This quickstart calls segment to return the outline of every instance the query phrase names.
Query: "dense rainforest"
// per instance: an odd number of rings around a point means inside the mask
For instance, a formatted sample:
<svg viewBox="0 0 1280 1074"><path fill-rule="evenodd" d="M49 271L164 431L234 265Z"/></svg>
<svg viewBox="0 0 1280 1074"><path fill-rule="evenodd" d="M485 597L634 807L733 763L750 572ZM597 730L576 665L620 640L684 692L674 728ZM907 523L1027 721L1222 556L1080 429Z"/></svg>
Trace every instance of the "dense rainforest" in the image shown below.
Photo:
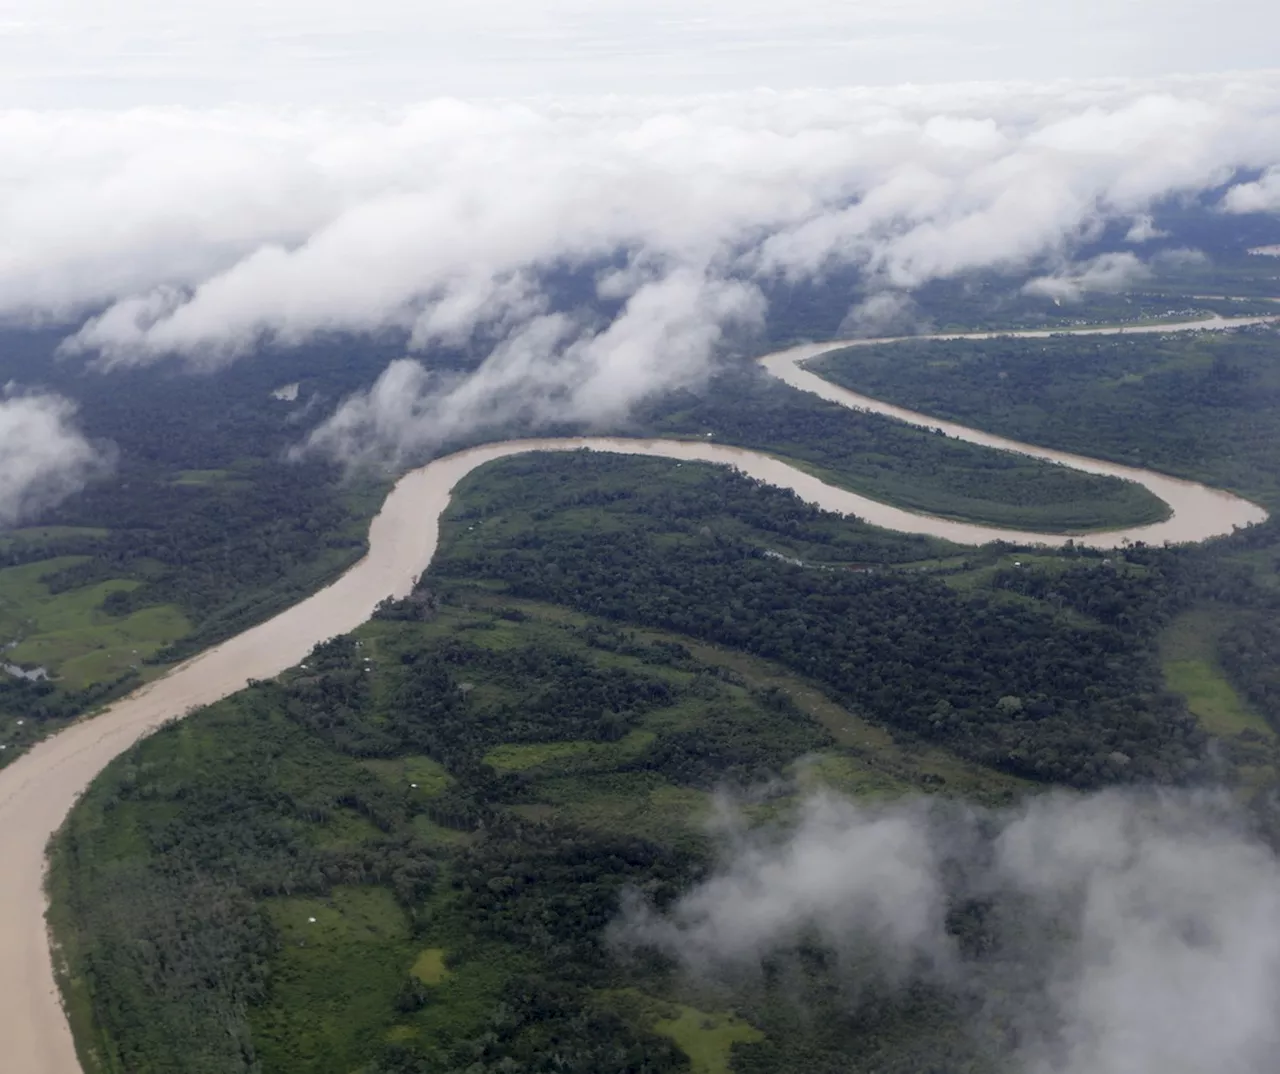
<svg viewBox="0 0 1280 1074"><path fill-rule="evenodd" d="M568 605L584 612L671 630L767 657L814 679L878 723L944 742L968 758L1015 772L1085 786L1114 779L1120 767L1133 778L1172 778L1194 763L1197 747L1192 720L1162 693L1141 645L1120 628L1071 627L1037 608L959 591L927 576L876 569L834 569L777 561L749 539L695 529L678 542L670 535L697 523L701 493L642 483L638 488L616 487L617 511L627 523L611 531L482 526L440 552L432 568L433 577L500 579L513 595ZM511 483L508 510L549 510L551 483L538 474L542 459L512 462L531 471ZM591 493L593 473L627 464L586 456L563 486L568 505Z"/></svg>
<svg viewBox="0 0 1280 1074"><path fill-rule="evenodd" d="M384 604L370 625L321 645L297 668L167 728L113 764L87 794L57 842L52 880L68 1002L89 1072L213 1071L402 1074L546 1071L841 1072L993 1069L1012 1024L937 987L873 988L851 1002L847 969L806 938L769 956L759 977L690 978L657 950L620 950L610 936L628 890L661 910L715 868L717 802L728 792L757 824L785 823L802 796L822 785L872 799L926 791L999 806L1041 786L1232 781L1262 789L1274 778L1275 695L1266 654L1280 639L1240 625L1274 619L1280 594L1247 560L1271 524L1202 548L971 550L872 529L809 507L789 494L715 467L585 453L518 456L480 469L464 482L443 523L441 554L409 598ZM1208 607L1233 610L1211 660L1261 717L1257 729L1212 728L1169 683L1162 646L1168 627ZM956 904L947 928L976 965L999 957L982 938L987 908Z"/></svg>
<svg viewBox="0 0 1280 1074"><path fill-rule="evenodd" d="M1001 809L1048 788L1227 785L1252 805L1260 831L1280 841L1274 798L1280 718L1280 525L1273 521L1199 548L960 548L831 516L732 472L696 465L584 453L511 458L468 477L443 522L441 554L407 600L386 603L364 628L321 644L296 668L167 727L114 762L79 802L53 847L50 885L64 994L86 1074L640 1074L923 1074L998 1071L1022 1028L1008 1012L935 984L887 982L809 933L792 937L744 974L688 974L663 950L620 943L617 923L637 899L660 914L724 864L727 814L762 831L787 831L806 800L826 787L869 805L919 795ZM0 643L19 641L6 658L54 677L0 677L0 741L10 758L44 731L308 593L356 558L389 478L286 457L311 426L403 352L403 340L329 340L221 369L97 371L74 361L49 362L56 337L29 332L0 340L4 375L76 398L81 426L117 458L113 473L24 527L0 535ZM1271 413L1273 334L1239 333L1202 339L998 341L858 350L878 388L843 357L832 366L855 387L1026 439L1195 475L1280 506ZM766 378L744 356L698 389L648 400L611 433L706 438L770 451L845 487L921 510L1014 526L1077 530L1155 519L1163 510L1142 489L980 449L825 403ZM1259 301L1180 299L1155 278L1147 295L1100 295L1061 309L995 278L937 283L919 294L903 328L1025 326L1269 308ZM764 349L810 335L900 327L846 322L847 293L774 283ZM1019 908L947 896L945 932L967 967L1017 976L991 922ZM1238 257L1184 270L1227 295L1265 295ZM568 272L559 283L570 305L591 279ZM458 352L427 359L466 368L482 355ZM473 436L581 432L514 427Z"/></svg>
<svg viewBox="0 0 1280 1074"><path fill-rule="evenodd" d="M35 680L0 675L0 739L17 748L37 737L43 726L66 719L141 682L174 659L186 656L295 602L363 554L367 521L390 486L380 477L355 484L346 482L340 468L323 460L287 461L285 451L301 436L294 406L272 394L281 384L309 373L323 393L353 388L388 359L386 348L312 347L307 355L205 373L149 368L99 371L81 361L54 357L59 333L9 331L0 336L0 376L29 390L54 390L77 402L76 424L113 464L76 495L14 529L0 530L0 642L13 666L46 669L50 678Z"/></svg>
<svg viewBox="0 0 1280 1074"><path fill-rule="evenodd" d="M1280 458L1274 448L1280 427L1280 369L1276 363L1277 327L1265 325L1232 331L1158 336L1115 336L908 342L890 347L861 347L825 356L812 363L813 371L858 391L942 417L981 423L983 429L1042 445L1162 470L1236 490L1271 507L1280 506Z"/></svg>
<svg viewBox="0 0 1280 1074"><path fill-rule="evenodd" d="M0 336L0 374L30 387L45 386L78 400L77 424L115 460L113 469L42 516L0 535L0 647L8 646L5 661L42 679L0 673L0 763L60 723L132 688L169 665L297 601L356 560L363 552L368 522L389 487L389 474L347 471L329 459L295 459L289 453L344 395L371 382L398 349L399 341L332 341L295 349L277 348L231 367L191 371L148 368L100 371L82 361L52 358L58 337L50 332ZM1148 521L1162 516L1163 504L1134 485L989 451L835 406L771 380L745 361L730 364L700 389L654 400L613 430L625 435L713 436L790 458L833 482L915 509L1007 525L1065 530ZM488 439L538 432L573 434L586 428L476 429L468 439L438 446L441 453ZM431 359L466 364L471 356L451 353Z"/></svg>
<svg viewBox="0 0 1280 1074"><path fill-rule="evenodd" d="M688 437L713 436L717 441L779 455L829 481L875 499L923 512L1014 529L1067 533L1155 522L1167 517L1167 506L1141 486L1112 478L1090 475L1023 456L983 448L874 414L854 411L789 387L751 364L718 377L705 391L668 394L637 411L636 430Z"/></svg>

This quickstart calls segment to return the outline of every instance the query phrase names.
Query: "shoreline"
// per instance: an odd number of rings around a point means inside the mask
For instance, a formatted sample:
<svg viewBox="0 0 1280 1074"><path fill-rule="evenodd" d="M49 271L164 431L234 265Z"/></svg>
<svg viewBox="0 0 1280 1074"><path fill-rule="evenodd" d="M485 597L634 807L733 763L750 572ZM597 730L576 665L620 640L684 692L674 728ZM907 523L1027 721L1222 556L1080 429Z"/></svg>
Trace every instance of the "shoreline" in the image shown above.
<svg viewBox="0 0 1280 1074"><path fill-rule="evenodd" d="M851 407L871 410L995 448L1019 452L1133 480L1132 474L1174 509L1166 522L1087 534L1031 533L970 524L906 511L829 485L769 455L717 443L596 437L520 440L484 445L436 460L399 478L370 525L368 554L334 582L277 615L196 656L102 711L40 742L0 774L0 991L8 1000L0 1012L0 1033L14 1074L82 1074L72 1036L62 1008L45 921L45 847L83 791L105 765L162 724L236 692L253 679L269 679L302 660L316 643L360 626L383 598L405 596L433 558L439 535L439 520L460 480L486 462L531 451L591 449L734 466L753 477L782 486L827 509L854 514L876 525L978 545L996 539L1025 543L1059 543L1067 539L1107 548L1125 540L1202 540L1268 517L1263 509L1229 493L1151 472L1054 452L932 419L840 388L803 369L803 361L834 350L896 340L853 340L804 345L761 357L764 367L794 386ZM1276 316L1139 327L909 338L973 338L1184 331L1276 321ZM1183 503L1180 508L1148 482L1153 482Z"/></svg>

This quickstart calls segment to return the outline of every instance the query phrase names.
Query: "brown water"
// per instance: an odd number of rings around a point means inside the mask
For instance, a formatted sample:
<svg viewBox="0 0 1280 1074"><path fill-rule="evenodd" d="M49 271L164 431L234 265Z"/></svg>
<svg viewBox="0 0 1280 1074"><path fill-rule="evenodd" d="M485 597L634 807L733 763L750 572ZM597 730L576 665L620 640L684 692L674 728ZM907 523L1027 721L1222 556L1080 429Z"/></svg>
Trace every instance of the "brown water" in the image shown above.
<svg viewBox="0 0 1280 1074"><path fill-rule="evenodd" d="M803 345L763 357L760 362L768 371L790 385L846 407L885 415L920 427L936 429L965 442L1057 463L1083 472L1133 481L1144 486L1173 509L1170 518L1158 523L1074 536L1075 542L1098 547L1113 547L1127 540L1160 544L1202 541L1266 519L1266 510L1231 493L1151 471L1027 444L899 407L833 384L803 367L807 361L838 349L904 341L899 337ZM927 528L916 529L902 524L905 511L889 515L863 515L867 520L889 528L927 533L963 543L980 543L999 538L1024 543L1061 542L1066 536L1018 532L932 520ZM1192 329L1210 330L1276 322L1277 316L1225 319L1216 317L1177 326L1180 331ZM985 339L1011 336L1021 338L1047 338L1055 333L1043 331L909 337L918 340ZM1070 333L1080 335L1169 333L1169 325L1143 325L1120 328L1081 329Z"/></svg>
<svg viewBox="0 0 1280 1074"><path fill-rule="evenodd" d="M383 597L405 595L432 558L437 544L439 518L457 481L485 462L528 451L587 449L732 465L758 479L789 488L823 508L854 514L885 527L976 544L995 538L1060 543L1060 536L997 530L911 513L837 489L766 455L714 443L599 438L514 441L484 446L435 461L401 478L370 527L369 554L336 582L279 615L198 656L105 710L36 745L0 774L0 1046L2 1074L79 1074L80 1069L56 988L44 921L45 901L42 885L45 846L79 795L108 762L165 721L234 693L253 679L270 678L300 661L316 643L359 626ZM1122 539L1199 540L1266 517L1260 508L1225 493L1156 474L1035 448L893 408L828 384L800 367L804 359L848 343L831 343L795 349L762 359L767 368L790 383L846 405L875 410L985 445L1051 459L1080 469L1138 480L1172 505L1175 514L1168 522L1086 537L1088 544L1111 545Z"/></svg>

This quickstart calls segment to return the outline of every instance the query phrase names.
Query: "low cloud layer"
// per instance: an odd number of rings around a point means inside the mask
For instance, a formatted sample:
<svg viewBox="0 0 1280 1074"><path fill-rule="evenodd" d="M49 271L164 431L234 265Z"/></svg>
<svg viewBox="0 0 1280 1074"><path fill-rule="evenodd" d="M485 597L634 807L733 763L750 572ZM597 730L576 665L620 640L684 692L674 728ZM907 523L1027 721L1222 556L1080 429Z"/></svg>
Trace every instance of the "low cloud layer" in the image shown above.
<svg viewBox="0 0 1280 1074"><path fill-rule="evenodd" d="M1002 1057L1027 1074L1159 1074L1216 1071L1257 1074L1273 1071L1280 1040L1280 860L1248 832L1225 797L1105 793L1086 797L1045 795L1016 813L980 814L936 803L912 802L872 809L826 793L808 801L794 830L785 835L738 834L729 840L722 868L663 915L635 902L613 930L620 945L661 947L697 974L713 977L757 965L802 940L816 939L842 957L873 965L883 988L918 980L949 990L972 1011L979 1033L994 1022L1004 1033L987 1038L1017 1040ZM947 928L948 913L970 902L986 907L984 954L970 954Z"/></svg>
<svg viewBox="0 0 1280 1074"><path fill-rule="evenodd" d="M1050 298L1060 303L1078 301L1086 292L1119 292L1150 276L1150 270L1135 254L1126 251L1099 255L1086 261L1064 267L1054 274L1035 278L1022 287L1025 293Z"/></svg>
<svg viewBox="0 0 1280 1074"><path fill-rule="evenodd" d="M66 399L53 393L0 397L0 526L7 526L24 520L55 505L82 488L86 482L110 469L113 458L109 449L91 444L74 425L75 405Z"/></svg>
<svg viewBox="0 0 1280 1074"><path fill-rule="evenodd" d="M1258 180L1237 185L1227 192L1223 205L1228 211L1236 213L1280 212L1280 167L1271 167Z"/></svg>
<svg viewBox="0 0 1280 1074"><path fill-rule="evenodd" d="M0 317L42 320L93 315L65 344L108 368L172 358L205 367L232 362L270 343L295 344L326 333L402 332L412 361L446 344L485 359L473 381L461 384L398 364L374 390L348 402L314 442L349 458L388 458L435 442L452 424L521 412L551 420L610 417L652 391L698 380L723 341L760 320L769 282L818 279L836 267L856 266L863 284L849 299L851 328L863 332L902 319L914 287L977 269L1034 270L1055 298L1128 281L1143 273L1154 201L1212 189L1240 170L1280 166L1280 77L1257 75L1230 79L761 92L677 100L623 99L543 103L435 101L393 112L286 112L252 109L0 114L6 173L0 188ZM1127 227L1136 251L1076 266L1073 251L1113 220ZM1223 207L1239 211L1268 206L1274 171L1228 191ZM569 301L546 282L568 271L579 279Z"/></svg>
<svg viewBox="0 0 1280 1074"><path fill-rule="evenodd" d="M519 327L497 346L477 372L465 377L437 375L408 357L392 363L369 390L351 396L311 434L302 451L317 451L353 464L393 465L477 429L518 421L537 425L560 421L592 423L623 417L629 406L659 386L670 389L696 382L727 333L758 325L764 310L758 290L739 282L719 280L681 269L642 285L629 298L622 312L607 326L594 330L563 314L538 315Z"/></svg>

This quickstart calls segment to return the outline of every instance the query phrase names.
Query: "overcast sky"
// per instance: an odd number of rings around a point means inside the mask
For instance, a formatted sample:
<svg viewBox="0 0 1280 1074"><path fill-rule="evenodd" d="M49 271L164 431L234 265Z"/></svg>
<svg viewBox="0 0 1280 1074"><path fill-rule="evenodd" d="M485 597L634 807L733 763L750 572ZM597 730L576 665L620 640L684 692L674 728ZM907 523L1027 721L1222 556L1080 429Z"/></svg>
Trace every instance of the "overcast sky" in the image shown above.
<svg viewBox="0 0 1280 1074"><path fill-rule="evenodd" d="M348 104L359 101L402 103L440 95L477 96L674 93L964 80L1118 77L1253 70L1279 65L1280 4L1266 0L889 0L510 0L192 0L3 0L0 4L0 94L7 107L113 107L143 104Z"/></svg>

